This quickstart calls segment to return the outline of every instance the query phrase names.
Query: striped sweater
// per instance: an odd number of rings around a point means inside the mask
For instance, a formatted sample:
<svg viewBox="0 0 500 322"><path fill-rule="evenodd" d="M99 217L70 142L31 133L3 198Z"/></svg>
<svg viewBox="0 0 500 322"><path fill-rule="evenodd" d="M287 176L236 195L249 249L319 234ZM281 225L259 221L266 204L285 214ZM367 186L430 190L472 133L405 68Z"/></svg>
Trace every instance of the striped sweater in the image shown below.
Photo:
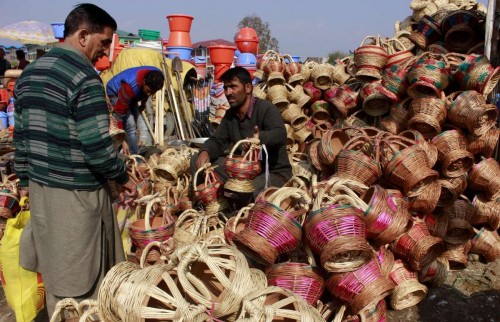
<svg viewBox="0 0 500 322"><path fill-rule="evenodd" d="M15 84L15 119L14 140L15 152L14 161L16 175L20 178L20 187L27 187L29 179L50 187L79 190L95 190L110 178L121 184L127 182L128 177L124 164L113 147L109 131L109 111L106 103L103 85L90 60L80 52L65 44L62 44L27 66Z"/></svg>

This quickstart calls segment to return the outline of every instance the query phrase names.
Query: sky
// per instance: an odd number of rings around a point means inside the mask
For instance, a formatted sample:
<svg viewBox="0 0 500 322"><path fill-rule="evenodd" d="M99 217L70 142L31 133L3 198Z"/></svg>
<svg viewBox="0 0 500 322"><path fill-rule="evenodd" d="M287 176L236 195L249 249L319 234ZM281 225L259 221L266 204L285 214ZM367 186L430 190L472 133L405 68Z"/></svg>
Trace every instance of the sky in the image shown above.
<svg viewBox="0 0 500 322"><path fill-rule="evenodd" d="M139 29L160 30L162 38L168 39L169 31L166 16L172 14L185 14L194 16L191 32L192 42L221 38L231 41L238 30L236 25L247 15L255 14L269 24L271 35L277 39L281 53L309 57L326 57L329 53L339 50L345 52L356 49L367 36L378 34L386 38L394 35L394 22L403 20L413 12L409 7L411 0L269 0L212 0L208 1L194 0L101 0L97 1L87 0L105 9L117 21L119 29L137 34ZM34 20L46 23L63 22L73 6L82 1L60 0L20 0L18 4L13 1L0 0L0 27L24 20ZM21 43L0 38L0 45L21 45ZM488 0L478 0L487 6Z"/></svg>

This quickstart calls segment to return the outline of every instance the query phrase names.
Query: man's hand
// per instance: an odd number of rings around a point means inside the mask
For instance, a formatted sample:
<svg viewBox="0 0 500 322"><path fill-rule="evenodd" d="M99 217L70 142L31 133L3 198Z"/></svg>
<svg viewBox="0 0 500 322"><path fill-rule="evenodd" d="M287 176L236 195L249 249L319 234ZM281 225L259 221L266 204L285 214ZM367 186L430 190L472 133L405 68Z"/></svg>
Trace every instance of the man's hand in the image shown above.
<svg viewBox="0 0 500 322"><path fill-rule="evenodd" d="M126 205L132 205L138 193L136 188L136 184L133 180L129 178L129 179L126 183L122 185L118 185L119 195L120 202Z"/></svg>
<svg viewBox="0 0 500 322"><path fill-rule="evenodd" d="M208 153L207 151L203 151L201 152L200 152L196 161L196 169L200 169L203 165L209 162L210 162L210 158Z"/></svg>
<svg viewBox="0 0 500 322"><path fill-rule="evenodd" d="M259 130L258 126L254 126L253 131L253 135L252 137L256 139L259 139ZM242 147L243 151L247 151L250 147L250 143L245 142L245 143L242 144Z"/></svg>

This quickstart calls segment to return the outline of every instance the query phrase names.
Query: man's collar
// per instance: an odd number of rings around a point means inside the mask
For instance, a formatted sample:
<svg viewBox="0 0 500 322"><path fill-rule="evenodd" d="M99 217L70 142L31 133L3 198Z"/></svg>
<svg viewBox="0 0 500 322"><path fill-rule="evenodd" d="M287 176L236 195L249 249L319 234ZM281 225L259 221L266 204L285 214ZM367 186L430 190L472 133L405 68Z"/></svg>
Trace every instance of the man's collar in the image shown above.
<svg viewBox="0 0 500 322"><path fill-rule="evenodd" d="M62 49L71 51L75 53L81 57L84 62L90 66L94 67L94 65L84 53L73 46L65 43L59 43L55 45L56 48L60 48Z"/></svg>

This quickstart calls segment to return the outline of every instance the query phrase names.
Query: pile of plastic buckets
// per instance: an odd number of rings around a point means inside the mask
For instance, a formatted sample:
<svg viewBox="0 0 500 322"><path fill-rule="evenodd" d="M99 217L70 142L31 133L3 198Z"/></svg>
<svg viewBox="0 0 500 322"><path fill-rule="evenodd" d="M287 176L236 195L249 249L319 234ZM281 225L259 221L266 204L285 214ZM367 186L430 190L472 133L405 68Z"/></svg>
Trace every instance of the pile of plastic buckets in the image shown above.
<svg viewBox="0 0 500 322"><path fill-rule="evenodd" d="M256 32L253 28L245 27L241 28L235 36L234 40L240 53L237 57L238 57L237 61L235 65L236 66L242 67L248 70L253 80L253 75L256 70L257 59L255 55L258 51L259 40Z"/></svg>
<svg viewBox="0 0 500 322"><path fill-rule="evenodd" d="M190 36L190 31L192 22L195 17L187 15L179 14L173 14L166 17L168 21L169 25L170 33L167 46L166 45L168 58L172 59L176 56L179 56L181 60L187 61L191 61L192 49L192 44Z"/></svg>

